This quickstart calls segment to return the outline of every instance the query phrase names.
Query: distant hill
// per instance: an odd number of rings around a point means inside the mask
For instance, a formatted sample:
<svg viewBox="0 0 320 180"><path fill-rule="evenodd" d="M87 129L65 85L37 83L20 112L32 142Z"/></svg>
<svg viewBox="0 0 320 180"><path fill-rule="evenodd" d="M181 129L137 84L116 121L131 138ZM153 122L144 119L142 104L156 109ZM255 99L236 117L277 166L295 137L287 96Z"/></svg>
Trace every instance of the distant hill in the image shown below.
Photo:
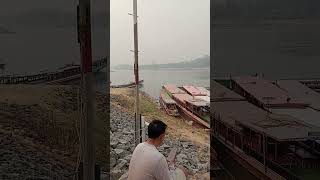
<svg viewBox="0 0 320 180"><path fill-rule="evenodd" d="M209 68L210 66L210 56L206 56L203 56L190 61L186 61L175 63L160 64L156 64L140 65L139 68L142 69L182 69L201 68ZM128 70L129 69L133 69L133 65L121 64L123 65L120 65L114 66L114 69L124 70L124 69Z"/></svg>

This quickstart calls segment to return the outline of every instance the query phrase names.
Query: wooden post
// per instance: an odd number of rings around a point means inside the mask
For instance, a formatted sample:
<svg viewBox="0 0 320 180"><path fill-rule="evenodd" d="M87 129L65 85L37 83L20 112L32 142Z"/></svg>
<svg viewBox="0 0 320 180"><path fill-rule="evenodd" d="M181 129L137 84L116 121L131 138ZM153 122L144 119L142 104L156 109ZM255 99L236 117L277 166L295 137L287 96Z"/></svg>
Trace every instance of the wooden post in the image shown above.
<svg viewBox="0 0 320 180"><path fill-rule="evenodd" d="M82 118L81 145L82 149L83 165L83 177L85 180L94 179L95 175L95 153L94 130L94 101L93 93L94 93L92 82L93 82L92 63L92 58L91 35L91 29L90 0L79 0L79 6L77 7L78 13L78 38L80 45L81 69L82 89L82 101L83 105Z"/></svg>
<svg viewBox="0 0 320 180"><path fill-rule="evenodd" d="M137 12L137 0L133 0L133 10L134 30L134 65L135 85L135 145L137 145L142 142L141 137L141 120L139 98L139 77L138 58L138 35Z"/></svg>

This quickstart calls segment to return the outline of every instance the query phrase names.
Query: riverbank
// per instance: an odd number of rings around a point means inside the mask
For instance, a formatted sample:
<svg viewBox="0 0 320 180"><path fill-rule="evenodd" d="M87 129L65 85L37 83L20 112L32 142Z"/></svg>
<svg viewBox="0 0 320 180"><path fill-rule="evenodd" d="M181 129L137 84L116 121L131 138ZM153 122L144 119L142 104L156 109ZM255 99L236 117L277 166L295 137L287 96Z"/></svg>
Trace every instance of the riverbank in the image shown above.
<svg viewBox="0 0 320 180"><path fill-rule="evenodd" d="M80 148L79 143L80 114L79 107L79 89L77 86L57 85L43 86L39 85L1 85L0 91L0 179L22 179L29 177L34 179L39 178L73 179L73 177L77 171L76 168L79 162L79 152ZM108 97L104 94L96 92L96 125L95 134L97 145L96 151L97 159L97 163L101 165L102 171L106 171L109 160L107 156L108 139L107 134L110 125L110 142L111 150L110 163L112 170L112 179L117 179L127 172L130 158L134 148L133 136L134 132L134 119L133 114L134 94L132 90L119 88L121 89L111 89L110 123L107 108ZM143 93L141 100L142 112L148 122L155 118L161 119L168 124L168 137L164 145L159 149L163 154L167 155L170 148L174 147L178 148L177 163L187 167L194 175L190 179L199 177L209 171L209 132L202 129L197 129L189 125L181 119L168 116L160 110L154 100Z"/></svg>
<svg viewBox="0 0 320 180"><path fill-rule="evenodd" d="M45 178L72 179L77 170L76 168L79 161L79 121L80 117L79 110L79 100L78 96L79 88L75 86L51 86L29 85L2 85L0 88L0 170L0 179L22 179L29 177L34 179L41 178ZM107 160L106 155L107 139L106 134L108 121L105 103L107 100L105 95L96 94L96 107L97 126L96 130L97 150L97 162L102 166L102 170L106 170L106 166Z"/></svg>
<svg viewBox="0 0 320 180"><path fill-rule="evenodd" d="M161 110L155 100L148 95L142 92L140 97L141 107L141 112L147 122L149 122L153 119L160 119L168 125L168 134L164 144L159 149L166 157L169 153L170 149L174 147L178 149L177 156L177 164L186 167L193 175L188 177L188 179L200 179L205 176L205 174L209 172L209 132L203 129L193 127L182 119L169 116ZM111 175L111 179L125 179L132 152L134 149L134 118L133 114L134 106L134 93L133 89L123 88L111 89L111 161L112 170Z"/></svg>

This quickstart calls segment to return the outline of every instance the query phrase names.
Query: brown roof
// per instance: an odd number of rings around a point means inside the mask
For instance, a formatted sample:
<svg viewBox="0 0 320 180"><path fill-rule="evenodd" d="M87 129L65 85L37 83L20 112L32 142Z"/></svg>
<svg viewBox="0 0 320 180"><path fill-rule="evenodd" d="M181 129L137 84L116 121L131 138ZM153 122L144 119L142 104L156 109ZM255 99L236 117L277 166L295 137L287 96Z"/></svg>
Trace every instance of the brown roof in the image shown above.
<svg viewBox="0 0 320 180"><path fill-rule="evenodd" d="M211 84L213 86L209 87L212 89L212 93L211 97L212 101L217 102L217 101L240 100L245 100L245 98L236 93L237 92L232 91L224 86L215 81L212 81Z"/></svg>
<svg viewBox="0 0 320 180"><path fill-rule="evenodd" d="M188 100L193 99L193 97L191 95L187 94L173 94L173 99L175 99L183 103L184 103Z"/></svg>
<svg viewBox="0 0 320 180"><path fill-rule="evenodd" d="M226 123L232 126L238 126L235 124L240 124L245 127L247 127L257 132L264 133L268 136L280 141L298 140L302 140L308 137L308 132L320 132L320 129L309 126L297 119L288 115L267 114L267 112L245 101L226 101L224 102L214 102L212 108L216 117L220 117L221 121Z"/></svg>
<svg viewBox="0 0 320 180"><path fill-rule="evenodd" d="M250 94L263 104L270 107L288 107L286 108L295 107L302 107L307 106L307 103L306 103L291 96L284 90L280 88L275 85L270 81L257 77L236 77L232 79L242 88L248 93Z"/></svg>
<svg viewBox="0 0 320 180"><path fill-rule="evenodd" d="M183 87L187 92L193 96L206 96L207 93L202 91L198 89L194 86L183 86Z"/></svg>
<svg viewBox="0 0 320 180"><path fill-rule="evenodd" d="M309 106L315 109L320 110L320 94L309 88L303 84L296 80L279 80L281 81L277 81L277 83L279 86L279 87L283 89L291 96L302 101L304 101L309 104L311 105Z"/></svg>
<svg viewBox="0 0 320 180"><path fill-rule="evenodd" d="M162 87L170 93L173 94L186 94L186 92L185 92L177 87L177 86L169 84L165 85Z"/></svg>

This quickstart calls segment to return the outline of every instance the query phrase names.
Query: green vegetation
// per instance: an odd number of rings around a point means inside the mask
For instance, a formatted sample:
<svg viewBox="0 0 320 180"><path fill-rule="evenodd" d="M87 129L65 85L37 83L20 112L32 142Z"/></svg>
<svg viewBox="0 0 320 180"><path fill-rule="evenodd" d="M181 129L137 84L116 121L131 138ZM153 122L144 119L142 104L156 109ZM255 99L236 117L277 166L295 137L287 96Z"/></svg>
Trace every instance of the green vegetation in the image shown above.
<svg viewBox="0 0 320 180"><path fill-rule="evenodd" d="M156 104L150 100L144 97L142 98L141 99L141 113L143 114L147 114L149 115L153 114L157 114L158 112L158 108Z"/></svg>

